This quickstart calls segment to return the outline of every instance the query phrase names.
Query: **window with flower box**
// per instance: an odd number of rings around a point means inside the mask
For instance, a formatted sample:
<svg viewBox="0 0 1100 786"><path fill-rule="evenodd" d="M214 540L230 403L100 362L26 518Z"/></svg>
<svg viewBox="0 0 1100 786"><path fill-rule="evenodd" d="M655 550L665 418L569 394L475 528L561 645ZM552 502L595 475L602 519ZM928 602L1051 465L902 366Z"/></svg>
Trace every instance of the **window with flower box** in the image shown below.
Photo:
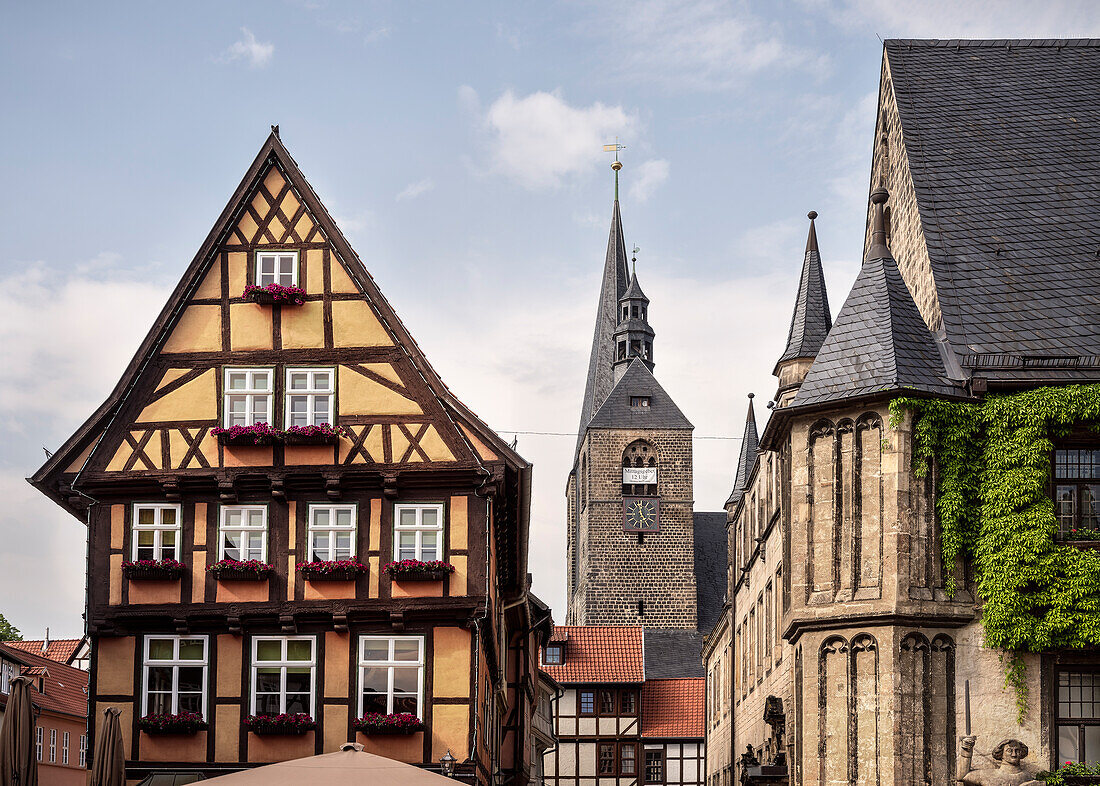
<svg viewBox="0 0 1100 786"><path fill-rule="evenodd" d="M355 505L309 505L309 549L310 559L315 562L345 560L351 559L356 553L357 510Z"/></svg>
<svg viewBox="0 0 1100 786"><path fill-rule="evenodd" d="M287 368L286 373L285 406L285 428L297 427L318 426L325 423L332 424L336 421L333 413L334 405L334 368L313 369L295 368Z"/></svg>
<svg viewBox="0 0 1100 786"><path fill-rule="evenodd" d="M143 680L142 715L174 715L185 712L200 713L205 719L208 670L208 638L204 636L150 636L145 639L143 666Z"/></svg>
<svg viewBox="0 0 1100 786"><path fill-rule="evenodd" d="M132 539L132 559L137 560L180 559L181 506L174 504L138 503L133 506Z"/></svg>
<svg viewBox="0 0 1100 786"><path fill-rule="evenodd" d="M218 558L242 561L253 560L266 561L268 523L267 518L268 511L267 506L222 506L220 514Z"/></svg>
<svg viewBox="0 0 1100 786"><path fill-rule="evenodd" d="M223 427L230 428L237 426L247 427L259 423L270 423L272 416L273 382L273 368L225 368L224 372L223 393Z"/></svg>
<svg viewBox="0 0 1100 786"><path fill-rule="evenodd" d="M1067 540L1100 540L1100 449L1081 447L1066 447L1054 450L1054 494L1060 537Z"/></svg>
<svg viewBox="0 0 1100 786"><path fill-rule="evenodd" d="M361 636L359 640L359 717L369 713L381 713L385 714L408 713L423 718L424 652L424 638L419 636Z"/></svg>
<svg viewBox="0 0 1100 786"><path fill-rule="evenodd" d="M313 716L316 672L315 638L295 636L286 637L262 636L252 639L252 690L251 711L252 715L270 715L303 713Z"/></svg>
<svg viewBox="0 0 1100 786"><path fill-rule="evenodd" d="M264 251L256 252L255 263L255 285L263 287L273 284L281 286L298 286L298 263L299 259L297 251Z"/></svg>
<svg viewBox="0 0 1100 786"><path fill-rule="evenodd" d="M394 554L396 560L409 560L430 561L442 559L443 523L443 504L397 504L394 509Z"/></svg>

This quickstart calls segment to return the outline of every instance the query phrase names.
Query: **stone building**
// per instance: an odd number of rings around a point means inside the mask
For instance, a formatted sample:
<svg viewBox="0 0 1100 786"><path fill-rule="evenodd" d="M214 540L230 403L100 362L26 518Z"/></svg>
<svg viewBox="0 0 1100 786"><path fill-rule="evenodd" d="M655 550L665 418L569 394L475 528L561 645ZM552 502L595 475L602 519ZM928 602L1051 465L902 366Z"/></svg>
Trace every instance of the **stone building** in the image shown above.
<svg viewBox="0 0 1100 786"><path fill-rule="evenodd" d="M972 561L944 564L937 463L921 474L911 410L891 424L890 401L899 397L981 403L988 395L1100 381L1100 271L1096 217L1100 210L1100 41L908 41L885 42L871 175L864 264L833 321L812 219L787 345L774 370L779 382L771 416L758 440L752 403L727 514L729 551L728 602L704 645L709 685L721 713L708 724L708 784L748 783L950 785L962 771L999 767L998 776L1009 777L1021 752L1029 774L1073 762L1100 763L1100 661L1093 650L1056 648L1022 655L1028 700L1019 711L998 650L985 645L981 597ZM1074 532L1098 529L1100 446L1094 432L1069 430L1053 439L1050 486L1038 504L1048 511L1056 549L1080 548Z"/></svg>

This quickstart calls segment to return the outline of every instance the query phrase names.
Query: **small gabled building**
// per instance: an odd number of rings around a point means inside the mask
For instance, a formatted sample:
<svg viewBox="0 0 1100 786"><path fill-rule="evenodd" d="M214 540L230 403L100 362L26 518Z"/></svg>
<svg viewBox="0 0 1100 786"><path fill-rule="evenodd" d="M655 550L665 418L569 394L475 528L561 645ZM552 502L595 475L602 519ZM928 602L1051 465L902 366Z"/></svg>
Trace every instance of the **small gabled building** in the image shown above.
<svg viewBox="0 0 1100 786"><path fill-rule="evenodd" d="M446 388L288 152L274 128L106 402L49 459L30 482L89 528L87 630L91 645L92 726L106 705L120 708L129 779L182 770L215 775L274 761L329 752L354 739L373 752L436 770L449 750L464 783L526 782L533 766L530 733L539 639L549 635L549 611L528 597L527 556L531 467ZM394 723L412 733L385 734ZM185 733L160 735L164 725Z"/></svg>

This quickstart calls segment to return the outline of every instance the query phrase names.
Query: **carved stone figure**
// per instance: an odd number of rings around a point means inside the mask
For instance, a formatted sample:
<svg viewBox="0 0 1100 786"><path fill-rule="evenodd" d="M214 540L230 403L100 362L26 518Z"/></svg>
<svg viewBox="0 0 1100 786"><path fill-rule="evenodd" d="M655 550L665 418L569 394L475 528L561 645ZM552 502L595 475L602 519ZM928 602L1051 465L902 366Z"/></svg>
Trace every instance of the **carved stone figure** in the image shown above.
<svg viewBox="0 0 1100 786"><path fill-rule="evenodd" d="M1042 786L1042 782L1035 779L1032 773L1025 769L1021 762L1029 753L1028 747L1022 742L1016 739L1007 739L999 743L991 753L992 758L998 763L996 768L978 769L971 769L971 763L977 736L970 735L962 738L957 766L956 781L973 786Z"/></svg>

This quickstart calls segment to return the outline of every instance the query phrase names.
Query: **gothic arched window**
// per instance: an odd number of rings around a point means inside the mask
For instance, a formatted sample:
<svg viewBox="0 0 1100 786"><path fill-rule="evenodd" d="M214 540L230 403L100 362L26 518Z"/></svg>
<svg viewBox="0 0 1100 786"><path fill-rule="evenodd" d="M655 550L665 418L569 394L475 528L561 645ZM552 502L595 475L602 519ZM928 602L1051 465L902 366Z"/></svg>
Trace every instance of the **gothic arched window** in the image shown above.
<svg viewBox="0 0 1100 786"><path fill-rule="evenodd" d="M657 480L658 462L657 453L652 444L644 440L637 440L628 445L623 455L622 465L624 469L652 470L644 474L653 482L628 482L627 474L624 470L622 492L624 496L657 496Z"/></svg>

